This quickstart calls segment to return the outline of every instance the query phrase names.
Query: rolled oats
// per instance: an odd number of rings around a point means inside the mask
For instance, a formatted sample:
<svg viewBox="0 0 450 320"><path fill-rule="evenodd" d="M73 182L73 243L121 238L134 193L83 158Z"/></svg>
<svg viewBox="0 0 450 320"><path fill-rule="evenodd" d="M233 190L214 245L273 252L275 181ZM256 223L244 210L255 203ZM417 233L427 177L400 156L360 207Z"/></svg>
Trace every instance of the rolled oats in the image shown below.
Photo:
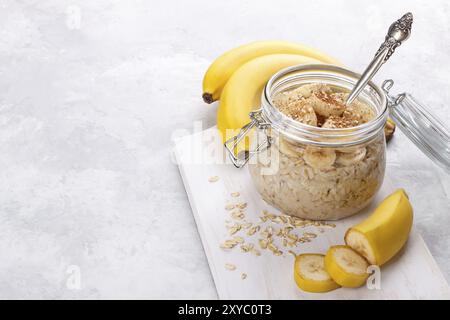
<svg viewBox="0 0 450 320"><path fill-rule="evenodd" d="M247 207L247 203L243 202L244 203L238 203L236 206L240 209L245 209Z"/></svg>
<svg viewBox="0 0 450 320"><path fill-rule="evenodd" d="M233 204L227 204L225 207L226 210L229 211L234 209L235 207L235 205Z"/></svg>
<svg viewBox="0 0 450 320"><path fill-rule="evenodd" d="M241 250L244 252L250 252L254 247L254 245L250 243L246 243L248 244L244 244L240 246Z"/></svg>
<svg viewBox="0 0 450 320"><path fill-rule="evenodd" d="M232 271L236 270L237 268L234 264L228 263L226 263L225 266L226 269Z"/></svg>
<svg viewBox="0 0 450 320"><path fill-rule="evenodd" d="M272 144L270 148L263 151L257 155L256 160L249 163L249 170L256 187L266 202L276 207L285 214L315 220L336 220L350 215L364 208L371 200L381 185L384 174L384 137L380 135L371 140L352 147L316 147L287 138L275 130L271 131ZM358 100L346 107L345 102L347 94L337 88L322 84L311 84L281 93L273 98L273 103L280 111L297 121L320 127L333 128L343 128L352 127L369 122L375 117L375 110L369 105ZM261 170L267 167L265 158L270 158L269 153L278 153L277 171L272 174L261 174ZM264 211L260 221L265 222L269 219L279 224L290 218L281 216L274 217L269 213ZM291 224L296 227L321 226L321 222L311 222L292 219ZM306 91L309 96L302 96Z"/></svg>
<svg viewBox="0 0 450 320"><path fill-rule="evenodd" d="M217 176L212 176L208 178L208 181L211 183L217 182L219 179L219 177Z"/></svg>
<svg viewBox="0 0 450 320"><path fill-rule="evenodd" d="M253 235L260 230L260 226L258 225L256 226L254 226L250 228L247 232L247 235L251 236Z"/></svg>

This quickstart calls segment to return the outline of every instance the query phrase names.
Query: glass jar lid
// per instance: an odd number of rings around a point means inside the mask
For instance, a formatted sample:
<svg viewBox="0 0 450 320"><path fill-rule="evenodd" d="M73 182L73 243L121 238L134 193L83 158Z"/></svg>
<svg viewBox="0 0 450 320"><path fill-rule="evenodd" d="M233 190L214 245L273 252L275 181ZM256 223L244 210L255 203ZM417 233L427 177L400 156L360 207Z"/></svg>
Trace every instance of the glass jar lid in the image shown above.
<svg viewBox="0 0 450 320"><path fill-rule="evenodd" d="M382 87L386 94L390 116L403 133L426 155L438 165L450 173L450 133L443 123L430 113L428 108L408 93L402 93L395 97L389 96L389 91L394 84L393 80L387 80L383 83Z"/></svg>

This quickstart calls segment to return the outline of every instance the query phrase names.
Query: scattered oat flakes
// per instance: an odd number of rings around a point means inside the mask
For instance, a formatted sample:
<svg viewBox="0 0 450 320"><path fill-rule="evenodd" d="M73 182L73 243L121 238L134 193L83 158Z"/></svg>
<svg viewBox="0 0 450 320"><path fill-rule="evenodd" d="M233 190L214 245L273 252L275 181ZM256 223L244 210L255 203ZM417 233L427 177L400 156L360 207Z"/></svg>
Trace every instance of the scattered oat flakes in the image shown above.
<svg viewBox="0 0 450 320"><path fill-rule="evenodd" d="M252 253L257 256L260 256L261 254L261 253L258 249L254 248L251 250L251 254Z"/></svg>
<svg viewBox="0 0 450 320"><path fill-rule="evenodd" d="M247 232L247 235L251 236L253 235L260 230L260 226L256 225L258 226L254 226L250 228Z"/></svg>
<svg viewBox="0 0 450 320"><path fill-rule="evenodd" d="M230 226L229 231L228 229L230 235L234 235L236 233L241 230L241 226L239 225L235 225L231 227Z"/></svg>
<svg viewBox="0 0 450 320"><path fill-rule="evenodd" d="M244 203L238 203L236 206L241 209L245 209L247 207L247 203L243 202Z"/></svg>
<svg viewBox="0 0 450 320"><path fill-rule="evenodd" d="M315 238L318 236L314 233L308 232L305 232L304 234L303 232L303 236L307 238Z"/></svg>
<svg viewBox="0 0 450 320"><path fill-rule="evenodd" d="M239 220L241 220L245 218L245 216L244 212L239 210L236 210L231 213L232 218Z"/></svg>
<svg viewBox="0 0 450 320"><path fill-rule="evenodd" d="M259 239L259 244L262 249L267 249L268 244L269 242L265 239Z"/></svg>
<svg viewBox="0 0 450 320"><path fill-rule="evenodd" d="M242 242L236 240L241 240L239 239L234 239L238 237L236 237L230 240L226 240L220 247L225 250L229 249L233 249L236 245L243 242L243 240L241 237L242 241Z"/></svg>
<svg viewBox="0 0 450 320"><path fill-rule="evenodd" d="M244 227L242 228L249 229L251 226L252 228L253 223L249 222L245 222L242 226Z"/></svg>
<svg viewBox="0 0 450 320"><path fill-rule="evenodd" d="M291 240L295 242L299 241L298 240L298 236L295 234L288 234L287 237Z"/></svg>
<svg viewBox="0 0 450 320"><path fill-rule="evenodd" d="M238 192L232 192L231 195L233 197L239 197L240 195L240 193Z"/></svg>
<svg viewBox="0 0 450 320"><path fill-rule="evenodd" d="M230 263L226 263L225 266L226 269L232 271L236 270L236 266L235 265Z"/></svg>
<svg viewBox="0 0 450 320"><path fill-rule="evenodd" d="M247 278L247 274L246 273L242 273L241 275L241 279L244 280Z"/></svg>
<svg viewBox="0 0 450 320"><path fill-rule="evenodd" d="M243 252L250 252L254 247L254 245L250 243L246 243L248 244L242 244L240 247Z"/></svg>
<svg viewBox="0 0 450 320"><path fill-rule="evenodd" d="M233 204L227 204L225 207L225 209L229 211L234 209L235 207L235 205Z"/></svg>
<svg viewBox="0 0 450 320"><path fill-rule="evenodd" d="M219 177L217 176L212 176L208 178L208 181L211 183L217 182L219 179Z"/></svg>
<svg viewBox="0 0 450 320"><path fill-rule="evenodd" d="M268 243L267 247L270 251L274 252L278 251L278 248L272 243Z"/></svg>
<svg viewBox="0 0 450 320"><path fill-rule="evenodd" d="M288 241L288 243L287 243L289 247L295 247L297 245L297 241Z"/></svg>
<svg viewBox="0 0 450 320"><path fill-rule="evenodd" d="M237 236L235 238L234 236L232 240L239 244L245 243L244 242L244 238Z"/></svg>
<svg viewBox="0 0 450 320"><path fill-rule="evenodd" d="M288 252L295 257L297 256L295 252L291 250L288 251Z"/></svg>

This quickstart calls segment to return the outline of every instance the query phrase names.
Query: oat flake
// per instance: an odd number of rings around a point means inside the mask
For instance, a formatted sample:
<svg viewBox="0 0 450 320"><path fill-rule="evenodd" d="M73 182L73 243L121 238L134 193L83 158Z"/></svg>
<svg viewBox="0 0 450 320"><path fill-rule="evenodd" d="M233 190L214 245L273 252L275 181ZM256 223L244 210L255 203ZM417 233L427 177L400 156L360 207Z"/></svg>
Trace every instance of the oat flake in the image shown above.
<svg viewBox="0 0 450 320"><path fill-rule="evenodd" d="M236 266L235 265L230 263L226 263L225 266L226 269L232 271L236 270Z"/></svg>
<svg viewBox="0 0 450 320"><path fill-rule="evenodd" d="M212 176L208 178L208 181L211 183L217 182L219 179L219 177L217 176Z"/></svg>

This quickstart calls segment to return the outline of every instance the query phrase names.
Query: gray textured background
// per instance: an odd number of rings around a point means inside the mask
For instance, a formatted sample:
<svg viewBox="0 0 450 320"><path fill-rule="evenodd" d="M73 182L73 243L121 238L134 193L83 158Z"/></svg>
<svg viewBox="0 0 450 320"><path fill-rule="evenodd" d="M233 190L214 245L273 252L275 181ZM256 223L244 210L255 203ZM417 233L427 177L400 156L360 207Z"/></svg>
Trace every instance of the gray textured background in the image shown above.
<svg viewBox="0 0 450 320"><path fill-rule="evenodd" d="M215 124L215 106L204 106L201 100L201 79L210 61L225 50L240 44L259 39L283 39L307 43L339 58L349 67L359 71L364 67L382 41L388 25L408 10L416 14L412 37L391 59L377 77L378 82L391 76L396 82L394 92L407 90L428 104L443 121L449 123L450 79L450 4L446 0L420 1L271 1L156 1L0 1L0 298L215 298L216 293L177 167L170 160L171 136L174 130L182 128L192 130L194 120L202 120L205 128ZM389 147L389 174L408 191L416 209L416 227L420 230L448 280L450 277L450 178L428 161L400 133ZM68 284L72 264L81 270L81 288L77 290Z"/></svg>

